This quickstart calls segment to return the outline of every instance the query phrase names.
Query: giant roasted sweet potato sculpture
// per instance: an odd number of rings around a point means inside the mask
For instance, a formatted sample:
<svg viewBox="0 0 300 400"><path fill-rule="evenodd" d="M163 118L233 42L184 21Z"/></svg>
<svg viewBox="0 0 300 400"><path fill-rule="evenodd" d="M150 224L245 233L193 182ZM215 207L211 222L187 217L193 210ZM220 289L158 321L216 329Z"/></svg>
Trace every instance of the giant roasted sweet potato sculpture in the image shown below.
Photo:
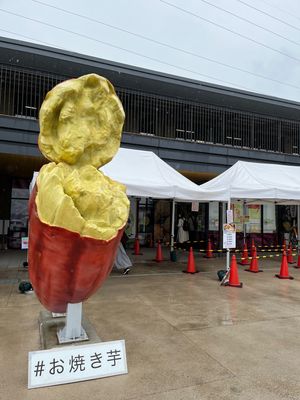
<svg viewBox="0 0 300 400"><path fill-rule="evenodd" d="M66 81L58 85L48 93L41 107L39 118L40 125L39 148L46 158L52 161L41 168L35 187L30 197L29 214L29 275L36 294L42 304L49 310L55 312L65 312L68 303L78 303L86 299L96 291L110 273L122 233L128 217L129 202L125 193L125 187L103 175L98 169L111 160L119 148L124 117L124 111L112 85L104 78L94 74L90 74L79 78Z"/></svg>

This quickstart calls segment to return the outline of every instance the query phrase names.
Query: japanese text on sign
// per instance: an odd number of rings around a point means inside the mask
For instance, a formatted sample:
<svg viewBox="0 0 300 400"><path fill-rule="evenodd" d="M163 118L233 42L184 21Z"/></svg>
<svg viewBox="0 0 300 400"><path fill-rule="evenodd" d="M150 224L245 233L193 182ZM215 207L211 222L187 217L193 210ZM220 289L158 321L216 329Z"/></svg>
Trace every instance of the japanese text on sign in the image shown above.
<svg viewBox="0 0 300 400"><path fill-rule="evenodd" d="M223 224L223 248L228 248L226 249L235 248L236 246L236 227L234 223L226 223L228 224Z"/></svg>
<svg viewBox="0 0 300 400"><path fill-rule="evenodd" d="M29 352L28 384L28 388L32 388L62 384L123 374L127 374L127 366L125 344L124 340L108 342L72 347L66 347L34 352Z"/></svg>

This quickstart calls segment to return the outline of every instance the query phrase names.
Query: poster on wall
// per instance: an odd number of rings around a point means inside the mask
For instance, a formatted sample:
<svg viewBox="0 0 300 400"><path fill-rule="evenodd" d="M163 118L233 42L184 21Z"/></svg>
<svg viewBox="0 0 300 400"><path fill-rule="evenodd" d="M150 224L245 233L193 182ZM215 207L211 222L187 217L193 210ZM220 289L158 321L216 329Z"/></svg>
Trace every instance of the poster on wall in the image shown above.
<svg viewBox="0 0 300 400"><path fill-rule="evenodd" d="M260 233L261 231L261 207L262 206L253 204L254 205L248 205L249 223L249 233Z"/></svg>
<svg viewBox="0 0 300 400"><path fill-rule="evenodd" d="M236 232L243 232L243 224L244 220L243 209L243 204L241 203L234 203L233 206L234 222L236 226Z"/></svg>
<svg viewBox="0 0 300 400"><path fill-rule="evenodd" d="M229 249L231 248L235 248L236 246L236 227L234 223L225 223L227 224L223 224L223 248Z"/></svg>

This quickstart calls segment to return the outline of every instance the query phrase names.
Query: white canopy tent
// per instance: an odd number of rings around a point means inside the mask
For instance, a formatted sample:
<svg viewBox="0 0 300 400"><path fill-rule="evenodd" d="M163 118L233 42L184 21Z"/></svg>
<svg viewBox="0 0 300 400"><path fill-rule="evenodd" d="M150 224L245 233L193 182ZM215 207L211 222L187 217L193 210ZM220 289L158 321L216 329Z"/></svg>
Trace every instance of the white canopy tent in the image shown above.
<svg viewBox="0 0 300 400"><path fill-rule="evenodd" d="M124 184L127 188L127 196L148 197L162 199L173 199L179 201L198 201L199 195L199 191L198 186L178 172L161 159L153 152L120 148L113 160L100 169L104 174L115 180Z"/></svg>
<svg viewBox="0 0 300 400"><path fill-rule="evenodd" d="M198 201L199 197L199 190L198 186L178 172L161 159L153 152L120 148L113 160L100 169L104 174L126 186L126 191L128 196L139 197L148 197L160 199L173 199L172 223L171 230L171 250L173 250L174 236L175 201ZM36 180L38 173L35 172L29 189L32 190Z"/></svg>
<svg viewBox="0 0 300 400"><path fill-rule="evenodd" d="M257 163L238 161L230 168L215 178L206 183L199 186L199 201L214 201L227 202L227 208L230 209L230 203L234 200L243 200L247 203L261 204L271 202L278 204L294 204L298 205L298 228L300 225L300 167L275 164L271 164ZM227 269L229 269L229 249L227 255Z"/></svg>
<svg viewBox="0 0 300 400"><path fill-rule="evenodd" d="M262 203L267 202L275 202L278 204L300 204L300 167L275 164L271 164L257 163L238 161L230 168L215 178L206 183L199 186L199 201L214 201L229 202L235 199L244 200L248 202Z"/></svg>
<svg viewBox="0 0 300 400"><path fill-rule="evenodd" d="M171 226L171 253L174 249L175 215L175 201L198 201L199 195L199 190L198 186L178 172L161 159L155 153L148 151L136 150L120 148L113 160L100 169L104 172L104 174L117 181L126 185L128 196L143 197L148 197L160 199L173 199Z"/></svg>
<svg viewBox="0 0 300 400"><path fill-rule="evenodd" d="M177 201L198 201L199 195L199 190L198 186L178 172L161 159L160 159L154 152L120 148L113 160L100 169L104 174L126 186L126 192L128 196L139 197L150 197L160 199L173 199ZM35 183L38 173L34 171L34 175L30 185L30 192Z"/></svg>

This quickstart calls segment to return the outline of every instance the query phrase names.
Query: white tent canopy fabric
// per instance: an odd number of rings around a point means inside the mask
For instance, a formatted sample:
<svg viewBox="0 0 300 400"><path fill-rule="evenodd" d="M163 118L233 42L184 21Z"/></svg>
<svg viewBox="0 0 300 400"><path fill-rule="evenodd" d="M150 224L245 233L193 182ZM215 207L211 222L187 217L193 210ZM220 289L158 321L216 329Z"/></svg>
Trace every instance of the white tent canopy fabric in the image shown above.
<svg viewBox="0 0 300 400"><path fill-rule="evenodd" d="M110 178L119 182L126 186L126 192L128 196L141 197L148 197L160 199L173 199L171 237L171 251L174 250L175 201L197 201L199 197L199 190L198 186L182 175L157 156L153 152L120 148L113 160L100 169L101 171ZM30 184L30 193L34 186L38 174L36 171Z"/></svg>
<svg viewBox="0 0 300 400"><path fill-rule="evenodd" d="M119 182L126 186L126 191L128 196L141 197L150 197L160 199L174 199L180 201L194 201L198 200L199 194L198 186L171 167L157 156L154 152L120 148L113 160L100 169L101 171L110 178ZM35 183L38 173L35 172L30 185L30 192Z"/></svg>
<svg viewBox="0 0 300 400"><path fill-rule="evenodd" d="M217 201L226 202L237 199L242 199L248 202L262 203L271 201L280 204L300 204L300 167L275 164L256 163L239 161L230 168L215 178L206 183L199 186L199 201Z"/></svg>
<svg viewBox="0 0 300 400"><path fill-rule="evenodd" d="M174 199L178 201L197 201L199 197L199 190L198 186L178 172L161 159L155 153L148 151L136 150L120 148L113 160L100 169L104 174L126 186L128 196L145 197L150 197L160 199Z"/></svg>

